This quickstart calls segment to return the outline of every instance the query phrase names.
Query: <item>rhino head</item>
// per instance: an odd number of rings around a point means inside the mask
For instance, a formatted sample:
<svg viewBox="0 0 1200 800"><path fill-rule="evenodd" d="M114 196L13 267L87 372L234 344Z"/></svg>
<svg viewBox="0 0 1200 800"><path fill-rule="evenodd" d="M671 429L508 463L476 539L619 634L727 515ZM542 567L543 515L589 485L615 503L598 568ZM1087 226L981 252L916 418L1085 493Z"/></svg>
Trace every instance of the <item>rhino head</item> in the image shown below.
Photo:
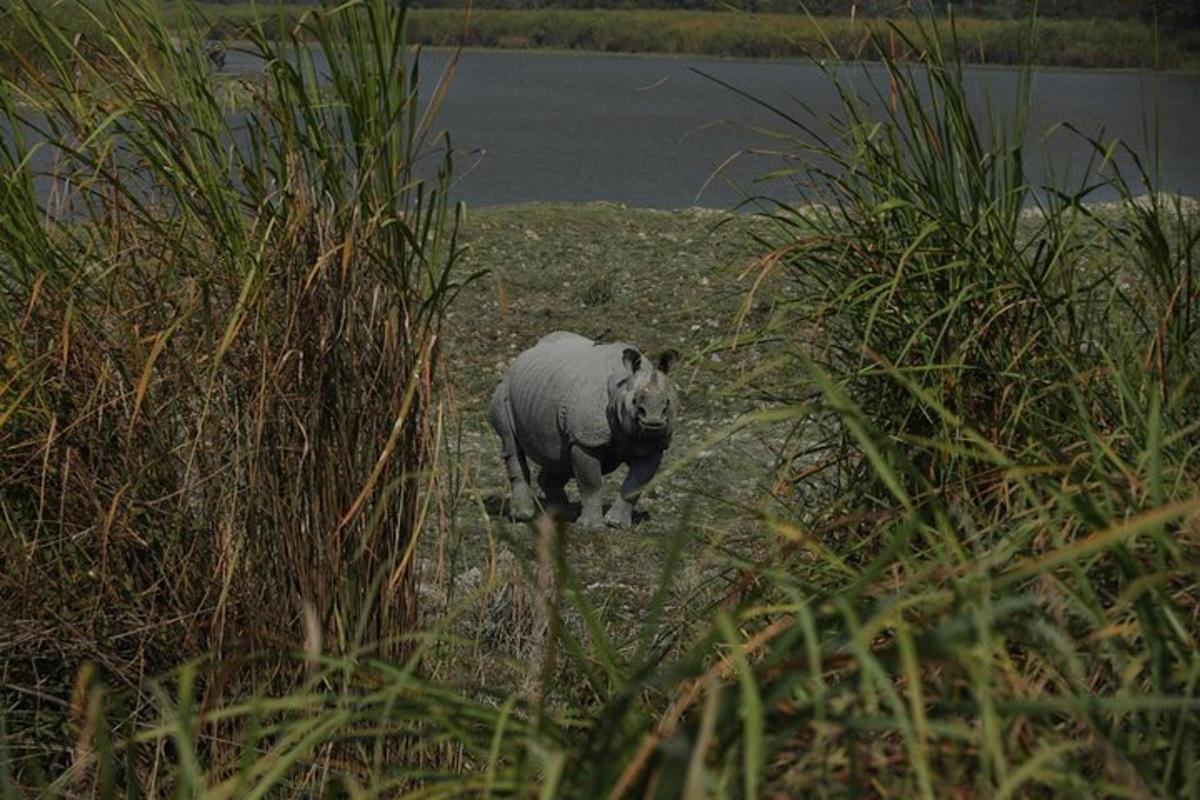
<svg viewBox="0 0 1200 800"><path fill-rule="evenodd" d="M674 350L666 350L653 363L633 348L626 348L622 358L626 373L618 376L614 384L610 386L610 405L622 433L631 438L662 440L668 441L674 428L677 397L668 375L678 356Z"/></svg>

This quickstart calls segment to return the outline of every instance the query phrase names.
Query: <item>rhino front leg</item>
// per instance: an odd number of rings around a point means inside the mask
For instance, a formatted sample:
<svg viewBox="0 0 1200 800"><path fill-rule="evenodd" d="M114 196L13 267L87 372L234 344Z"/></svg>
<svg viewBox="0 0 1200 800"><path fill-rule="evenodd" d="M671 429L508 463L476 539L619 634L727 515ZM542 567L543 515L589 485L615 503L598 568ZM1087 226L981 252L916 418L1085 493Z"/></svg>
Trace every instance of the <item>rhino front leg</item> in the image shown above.
<svg viewBox="0 0 1200 800"><path fill-rule="evenodd" d="M501 440L501 453L507 478L510 484L511 494L511 516L517 520L528 520L533 518L536 512L533 494L529 485L530 474L525 454L516 440L515 429L512 419L506 383L502 382L495 391L491 399L488 416L490 423Z"/></svg>
<svg viewBox="0 0 1200 800"><path fill-rule="evenodd" d="M642 490L655 475L661 463L663 451L656 451L646 457L630 464L628 473L621 486L618 498L605 516L605 522L612 527L628 527L632 525L633 512Z"/></svg>
<svg viewBox="0 0 1200 800"><path fill-rule="evenodd" d="M601 459L584 448L576 445L571 448L572 470L580 492L581 512L576 524L583 528L604 528L602 498L603 473Z"/></svg>

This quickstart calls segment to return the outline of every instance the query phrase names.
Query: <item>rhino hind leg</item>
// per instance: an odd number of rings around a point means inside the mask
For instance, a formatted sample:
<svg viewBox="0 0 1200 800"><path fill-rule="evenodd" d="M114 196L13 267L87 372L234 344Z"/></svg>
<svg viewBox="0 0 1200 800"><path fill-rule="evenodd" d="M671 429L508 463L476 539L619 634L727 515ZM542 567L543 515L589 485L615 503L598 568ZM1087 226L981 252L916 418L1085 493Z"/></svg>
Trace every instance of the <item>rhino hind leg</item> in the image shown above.
<svg viewBox="0 0 1200 800"><path fill-rule="evenodd" d="M547 467L540 470L538 477L539 486L544 494L547 508L555 508L565 511L569 506L569 501L565 491L565 485L571 476L570 472Z"/></svg>
<svg viewBox="0 0 1200 800"><path fill-rule="evenodd" d="M512 517L517 520L528 520L533 518L536 512L533 494L529 486L530 474L526 456L517 441L513 421L506 382L502 381L493 394L489 405L488 419L501 441L501 453L511 493L511 502L510 509Z"/></svg>

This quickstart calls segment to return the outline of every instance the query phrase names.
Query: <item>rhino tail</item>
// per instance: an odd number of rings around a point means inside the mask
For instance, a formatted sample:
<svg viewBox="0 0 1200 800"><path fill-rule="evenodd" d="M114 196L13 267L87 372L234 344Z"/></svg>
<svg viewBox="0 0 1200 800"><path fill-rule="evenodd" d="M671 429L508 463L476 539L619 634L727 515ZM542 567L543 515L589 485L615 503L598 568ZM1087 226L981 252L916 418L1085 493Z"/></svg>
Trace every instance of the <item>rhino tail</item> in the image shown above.
<svg viewBox="0 0 1200 800"><path fill-rule="evenodd" d="M502 440L513 437L514 432L514 423L508 397L508 389L506 380L502 380L496 387L491 397L488 407L488 421Z"/></svg>

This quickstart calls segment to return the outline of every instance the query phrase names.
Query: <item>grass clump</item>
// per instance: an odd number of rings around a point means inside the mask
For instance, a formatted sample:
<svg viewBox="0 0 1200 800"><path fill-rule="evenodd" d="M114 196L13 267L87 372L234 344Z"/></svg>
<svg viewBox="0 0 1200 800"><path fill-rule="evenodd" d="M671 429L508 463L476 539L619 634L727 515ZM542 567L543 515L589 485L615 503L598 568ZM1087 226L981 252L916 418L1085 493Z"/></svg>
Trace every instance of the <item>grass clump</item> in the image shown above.
<svg viewBox="0 0 1200 800"><path fill-rule="evenodd" d="M228 116L214 93L207 56L196 37L180 39L150 2L117 0L76 9L102 37L95 48L34 3L16 4L4 12L38 54L0 86L0 111L7 125L0 148L0 524L0 656L10 781L50 772L68 794L91 774L98 712L87 698L98 685L128 692L107 722L125 731L158 718L159 699L146 677L207 653L221 670L196 672L180 688L179 715L263 691L288 689L301 675L287 658L250 658L307 642L322 652L353 653L364 647L401 656L415 620L411 550L431 511L427 500L438 450L434 392L442 314L455 290L457 212L448 199L449 155L418 171L417 160L434 142L432 119L441 93L419 99L416 64L405 45L405 11L383 0L366 0L313 10L294 38L279 43L255 30L249 43L267 65L264 82L248 87L245 113ZM225 765L227 722L183 720L199 740L193 758ZM147 793L187 789L189 776L182 772L143 785ZM301 35L321 44L329 71L319 76ZM59 705L75 685L79 706Z"/></svg>
<svg viewBox="0 0 1200 800"><path fill-rule="evenodd" d="M579 300L584 306L591 307L605 306L612 302L617 294L616 276L608 272L600 272L583 280L578 291Z"/></svg>
<svg viewBox="0 0 1200 800"><path fill-rule="evenodd" d="M1197 735L1197 569L1200 504L1197 305L1200 226L1192 203L1154 194L1152 175L1124 144L1096 142L1096 168L1075 187L1031 187L1022 168L1029 72L1013 107L986 117L968 112L961 62L939 47L946 30L893 31L923 57L915 64L884 57L884 81L829 71L844 100L839 116L820 125L775 108L792 126L780 145L799 165L788 175L802 202L775 206L760 270L790 275L794 290L757 339L783 365L761 385L801 419L774 493L786 557L759 565L768 588L743 615L749 630L736 640L765 651L752 676L732 661L744 693L749 685L768 705L758 720L772 754L758 768L794 791L811 791L834 774L849 787L886 786L900 796L932 796L945 784L984 794L1035 791L1187 796L1200 780L1191 740ZM1085 203L1100 182L1118 190L1121 202L1102 207ZM729 738L732 747L749 759L749 731ZM1132 161L1136 183L1115 166L1118 149Z"/></svg>

